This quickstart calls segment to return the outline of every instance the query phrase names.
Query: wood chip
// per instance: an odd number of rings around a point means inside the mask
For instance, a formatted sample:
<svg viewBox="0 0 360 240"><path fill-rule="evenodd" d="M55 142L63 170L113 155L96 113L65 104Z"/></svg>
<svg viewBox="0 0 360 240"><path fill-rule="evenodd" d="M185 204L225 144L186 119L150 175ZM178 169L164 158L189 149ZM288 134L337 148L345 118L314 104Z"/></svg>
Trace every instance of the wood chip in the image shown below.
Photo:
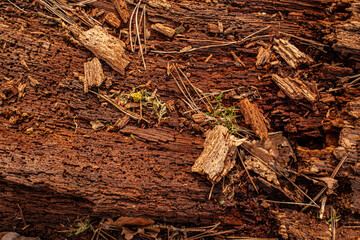
<svg viewBox="0 0 360 240"><path fill-rule="evenodd" d="M346 107L347 111L348 114L355 118L360 118L360 98L359 100L347 103Z"/></svg>
<svg viewBox="0 0 360 240"><path fill-rule="evenodd" d="M88 49L97 57L103 60L108 64L116 71L123 75L125 74L125 69L130 62L129 58L124 49L125 43L113 36L109 34L100 26L96 26L86 31L81 31L78 27L72 26L68 29L76 36L78 40L82 45Z"/></svg>
<svg viewBox="0 0 360 240"><path fill-rule="evenodd" d="M130 15L127 9L127 5L125 0L114 0L114 4L117 11L119 15L124 23L127 23L130 17Z"/></svg>
<svg viewBox="0 0 360 240"><path fill-rule="evenodd" d="M266 65L267 64L268 64L271 58L271 52L270 48L265 48L261 46L258 52L257 57L256 65L257 67Z"/></svg>
<svg viewBox="0 0 360 240"><path fill-rule="evenodd" d="M248 99L249 98L245 98L240 101L239 106L242 113L245 119L245 123L251 125L252 130L254 131L256 135L260 137L261 140L264 140L268 138L268 131L265 123L265 119L262 113L261 113L256 105L251 103Z"/></svg>
<svg viewBox="0 0 360 240"><path fill-rule="evenodd" d="M105 17L105 21L112 26L117 29L118 28L120 27L121 22L119 18L112 12L108 12L110 13L107 13Z"/></svg>
<svg viewBox="0 0 360 240"><path fill-rule="evenodd" d="M275 50L292 68L296 68L301 65L304 64L308 65L314 63L313 59L304 53L302 52L287 40L283 39L274 39L274 42L278 45L272 46Z"/></svg>
<svg viewBox="0 0 360 240"><path fill-rule="evenodd" d="M92 60L85 63L84 64L84 71L85 75L84 82L84 92L87 93L89 89L90 88L94 86L99 87L100 87L103 82L105 78L101 64L98 58L93 58Z"/></svg>
<svg viewBox="0 0 360 240"><path fill-rule="evenodd" d="M240 145L244 140L238 139L228 133L228 130L225 126L217 125L211 130L206 133L206 139L204 143L204 149L203 151L192 167L192 172L196 172L200 174L206 174L209 180L213 183L220 181L222 177L223 177L232 169L235 164L236 150L236 146Z"/></svg>
<svg viewBox="0 0 360 240"><path fill-rule="evenodd" d="M275 74L272 75L272 80L280 87L287 96L293 99L299 100L304 98L311 102L315 102L317 98L317 95L306 85L300 80L296 78L291 78L289 77L283 78Z"/></svg>
<svg viewBox="0 0 360 240"><path fill-rule="evenodd" d="M170 38L174 36L175 32L175 30L174 29L159 23L151 25L151 29L152 29L163 34L164 35L170 37Z"/></svg>

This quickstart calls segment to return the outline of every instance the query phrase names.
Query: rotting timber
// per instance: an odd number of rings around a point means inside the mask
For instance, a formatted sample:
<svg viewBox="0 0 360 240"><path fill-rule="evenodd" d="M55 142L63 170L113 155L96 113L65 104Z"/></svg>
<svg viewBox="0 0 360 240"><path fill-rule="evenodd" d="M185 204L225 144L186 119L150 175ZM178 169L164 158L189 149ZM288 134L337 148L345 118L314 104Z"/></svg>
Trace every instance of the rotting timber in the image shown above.
<svg viewBox="0 0 360 240"><path fill-rule="evenodd" d="M145 57L147 69L143 69L141 57L131 54L127 34L120 34L131 60L123 76L103 62L104 74L109 80L109 85L100 87L101 91L124 91L142 85L152 91L156 90L162 101L175 104L172 111L169 107L168 116L160 125L128 119L120 131L108 132L105 128L95 131L90 122L96 120L106 123L113 123L125 116L111 105L78 87L77 73L84 74L84 63L93 58L93 54L74 40L68 31L62 30L55 18L44 18L40 13L50 15L37 1L12 1L18 8L4 1L0 3L0 75L1 79L0 126L0 192L0 230L14 229L19 232L34 231L49 239L55 230L64 230L77 215L98 218L127 216L132 217L148 217L159 223L208 225L216 222L239 229L239 235L257 237L286 236L278 226L291 227L292 219L301 218L303 225L319 223L315 229L320 232L329 227L323 222L316 222L316 212L298 213L293 206L282 205L260 206L257 198L286 198L286 191L279 191L260 177L254 178L261 195L255 193L245 173L232 201L221 201L222 190L221 184L215 185L212 193L213 199L207 200L212 185L205 177L191 172L191 167L202 152L205 131L211 127L193 121L182 101L183 97L173 78L167 74L169 63L180 65L195 86L207 94L230 89L256 88L261 98L253 99L266 119L269 132L283 131L292 143L298 158L294 168L302 174L312 174L318 177L329 177L346 152L349 158L336 176L342 180L337 190L344 198L338 201L333 200L348 226L359 211L359 119L359 88L350 84L360 69L358 31L360 24L356 16L360 5L354 1L272 1L233 1L214 3L210 1L142 1L147 7L148 25L160 23L175 29L183 25L185 31L170 38L152 30L148 43L148 53ZM315 60L311 66L292 68L273 50L274 59L266 58L275 65L256 66L259 47L268 48L273 39L293 36L290 42ZM272 79L272 74L290 73L308 81L316 101L311 102L304 99L293 99L286 95ZM267 37L240 44L205 49L189 53L157 54L150 51L178 51L190 45L194 48L213 42L237 41L268 26ZM99 21L103 21L107 31L117 37L128 25L122 22L118 30L105 19L108 13L118 14L112 1L97 1L84 8L89 12L97 8ZM357 232L351 228L341 228L337 230L339 240ZM224 100L229 105L239 106L239 100L225 93ZM287 233L291 238L302 238L302 232L294 231ZM129 14L137 3L126 1ZM24 226L19 206L29 227L22 231ZM307 189L313 197L322 189ZM232 52L236 54L243 64L236 64ZM240 117L239 122L246 126L244 117Z"/></svg>

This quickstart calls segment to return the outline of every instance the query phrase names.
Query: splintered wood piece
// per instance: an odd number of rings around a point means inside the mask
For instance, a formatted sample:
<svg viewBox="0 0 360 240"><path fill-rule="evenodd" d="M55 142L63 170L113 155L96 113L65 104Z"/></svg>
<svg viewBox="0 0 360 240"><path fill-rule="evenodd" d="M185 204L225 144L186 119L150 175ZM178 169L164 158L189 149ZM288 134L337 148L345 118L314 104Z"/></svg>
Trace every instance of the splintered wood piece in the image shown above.
<svg viewBox="0 0 360 240"><path fill-rule="evenodd" d="M151 29L152 29L163 34L164 35L170 37L170 38L174 36L175 32L175 30L174 29L159 23L151 25Z"/></svg>
<svg viewBox="0 0 360 240"><path fill-rule="evenodd" d="M314 62L312 58L302 52L287 40L283 39L274 39L274 41L277 45L273 46L273 47L280 56L293 68L297 68L299 65L304 64L308 65Z"/></svg>
<svg viewBox="0 0 360 240"><path fill-rule="evenodd" d="M114 0L114 4L117 11L123 22L126 23L128 22L130 15L127 9L127 5L125 0Z"/></svg>
<svg viewBox="0 0 360 240"><path fill-rule="evenodd" d="M78 28L72 25L69 29L78 39L81 44L89 50L97 57L103 60L108 64L116 71L123 75L125 74L125 69L130 62L129 58L126 54L124 47L125 47L125 43L113 36L109 34L100 26L96 26L86 31L82 31Z"/></svg>
<svg viewBox="0 0 360 240"><path fill-rule="evenodd" d="M84 82L84 92L87 93L89 89L90 88L94 86L99 87L100 87L103 82L105 78L101 64L98 58L93 58L92 60L85 63L84 64L84 71L85 75Z"/></svg>
<svg viewBox="0 0 360 240"><path fill-rule="evenodd" d="M305 84L300 80L296 78L291 78L289 77L283 78L275 74L272 75L272 80L281 88L288 97L299 100L304 98L311 102L315 102L317 98L316 94Z"/></svg>
<svg viewBox="0 0 360 240"><path fill-rule="evenodd" d="M108 12L110 13L107 13L105 17L105 21L115 28L119 28L121 23L120 19L112 12Z"/></svg>
<svg viewBox="0 0 360 240"><path fill-rule="evenodd" d="M257 67L265 65L270 61L271 56L271 52L270 48L268 48L260 47L259 52L258 50L256 65Z"/></svg>
<svg viewBox="0 0 360 240"><path fill-rule="evenodd" d="M260 137L261 140L264 140L268 138L268 132L267 128L265 124L265 119L262 113L261 113L256 105L251 103L248 99L249 98L245 98L240 101L239 106L242 113L245 119L245 123L251 125L252 130L254 131L256 135Z"/></svg>
<svg viewBox="0 0 360 240"><path fill-rule="evenodd" d="M347 113L353 117L356 118L360 118L360 98L359 100L347 103L346 107L347 109Z"/></svg>
<svg viewBox="0 0 360 240"><path fill-rule="evenodd" d="M203 151L192 167L192 172L196 172L200 174L206 174L209 180L213 183L220 181L222 177L223 177L232 169L235 164L236 150L236 146L240 145L243 141L235 138L235 137L228 133L228 130L225 126L217 125L211 130L206 133L206 139L204 143L204 149Z"/></svg>

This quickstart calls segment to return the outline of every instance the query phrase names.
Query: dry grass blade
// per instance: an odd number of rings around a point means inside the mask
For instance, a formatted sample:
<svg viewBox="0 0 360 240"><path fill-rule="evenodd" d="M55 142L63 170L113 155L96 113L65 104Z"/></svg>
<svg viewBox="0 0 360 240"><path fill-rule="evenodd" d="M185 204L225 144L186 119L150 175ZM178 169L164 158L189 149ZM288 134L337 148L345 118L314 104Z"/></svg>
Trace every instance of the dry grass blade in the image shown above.
<svg viewBox="0 0 360 240"><path fill-rule="evenodd" d="M7 0L7 1L19 10L23 12L23 13L27 13L28 12L19 7L14 3L9 0Z"/></svg>
<svg viewBox="0 0 360 240"><path fill-rule="evenodd" d="M245 170L253 186L257 193L258 195L259 193L259 192L249 172L246 166L245 165L245 164L241 155L238 149L236 149L238 155L243 167L244 167Z"/></svg>
<svg viewBox="0 0 360 240"><path fill-rule="evenodd" d="M273 167L271 166L265 161L251 152L250 150L243 146L242 145L243 149L244 149L254 157L260 161L267 167L273 171L277 174L279 174L285 178L295 187L305 196L317 207L320 208L320 206L311 198L297 185L287 177L286 178L285 174L280 171L278 171Z"/></svg>
<svg viewBox="0 0 360 240"><path fill-rule="evenodd" d="M140 34L138 19L138 16L139 6L136 11L135 18L135 22L137 37L139 44L140 52L144 66L144 67L146 71L146 65L143 52L141 41ZM141 1L141 0L139 2L140 5ZM144 33L144 37L145 39L145 35ZM144 14L144 9L143 12Z"/></svg>
<svg viewBox="0 0 360 240"><path fill-rule="evenodd" d="M227 42L225 43L212 45L202 46L197 48L193 48L185 51L167 51L169 52L163 51L153 51L151 52L164 54L181 53L186 53L198 50L211 48L218 47L222 47L231 45L236 44L241 44L251 39L253 36L258 34L270 28L270 26L268 26L255 32L238 41ZM269 37L271 36L269 35L268 35Z"/></svg>
<svg viewBox="0 0 360 240"><path fill-rule="evenodd" d="M186 88L181 80L181 78L177 70L176 69L178 68L174 65L171 67L174 68L176 70L180 79L179 81L174 75L172 71L170 71L170 74L174 79L179 89L182 93L186 100L183 100L188 106L191 110L197 112L195 113L200 113L199 109L200 109L194 102L192 99L190 93L190 99L188 95L187 96L188 91L187 88ZM179 82L180 80L182 84L185 88L185 91L181 86ZM184 92L186 91L187 93Z"/></svg>
<svg viewBox="0 0 360 240"><path fill-rule="evenodd" d="M143 118L142 118L135 113L128 111L118 104L116 103L112 100L106 96L102 94L95 92L91 90L89 90L89 92L94 94L102 98L111 104L119 110L130 117L136 120L143 120L148 123L149 123L149 121Z"/></svg>
<svg viewBox="0 0 360 240"><path fill-rule="evenodd" d="M68 17L68 13L57 3L55 1L49 0L40 0L40 2L44 5L47 10L55 15L65 22L71 25L76 23L74 21L72 18Z"/></svg>
<svg viewBox="0 0 360 240"><path fill-rule="evenodd" d="M207 96L204 95L202 91L193 85L184 72L180 69L179 70L185 79L186 79L190 86L191 86L198 96L200 101L202 101L205 106L209 106L213 110L214 108L210 102ZM205 98L206 99L208 103L206 103L203 99Z"/></svg>
<svg viewBox="0 0 360 240"><path fill-rule="evenodd" d="M277 201L264 199L263 201L268 202L274 203L285 204L294 205L307 206L316 207L316 205L312 204L303 203L297 202L289 202Z"/></svg>
<svg viewBox="0 0 360 240"><path fill-rule="evenodd" d="M237 231L239 230L233 229L232 230L228 230L214 233L208 232L207 232L200 234L197 235L189 238L186 239L188 240L195 240L201 238L209 237L213 236L217 236L225 234L232 233Z"/></svg>
<svg viewBox="0 0 360 240"><path fill-rule="evenodd" d="M133 43L132 34L132 24L135 13L139 7L141 3L141 0L135 7L131 15L129 23L129 34L130 46L133 53L135 52L135 47Z"/></svg>
<svg viewBox="0 0 360 240"><path fill-rule="evenodd" d="M332 240L335 240L336 238L336 213L335 208L334 210L332 206L330 210L331 214L331 228L332 236Z"/></svg>

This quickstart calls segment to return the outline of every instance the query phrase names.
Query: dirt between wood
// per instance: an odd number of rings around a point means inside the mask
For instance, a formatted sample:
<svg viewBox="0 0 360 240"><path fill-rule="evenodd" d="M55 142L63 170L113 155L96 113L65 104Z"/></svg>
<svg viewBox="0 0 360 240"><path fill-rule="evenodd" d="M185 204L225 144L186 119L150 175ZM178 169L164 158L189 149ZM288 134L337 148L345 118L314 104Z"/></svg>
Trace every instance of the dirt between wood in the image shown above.
<svg viewBox="0 0 360 240"><path fill-rule="evenodd" d="M101 1L9 0L0 3L0 239L17 239L12 231L26 237L39 237L43 239L197 239L201 238L232 239L360 239L360 180L359 145L360 141L359 74L360 65L359 18L360 3L356 1L308 0L270 1L266 0L248 1L171 1L149 0L138 2L130 0ZM206 137L217 124L229 129L218 143L213 132L211 142L218 152L204 146ZM191 169L200 155L202 169ZM214 162L219 172L214 172Z"/></svg>

